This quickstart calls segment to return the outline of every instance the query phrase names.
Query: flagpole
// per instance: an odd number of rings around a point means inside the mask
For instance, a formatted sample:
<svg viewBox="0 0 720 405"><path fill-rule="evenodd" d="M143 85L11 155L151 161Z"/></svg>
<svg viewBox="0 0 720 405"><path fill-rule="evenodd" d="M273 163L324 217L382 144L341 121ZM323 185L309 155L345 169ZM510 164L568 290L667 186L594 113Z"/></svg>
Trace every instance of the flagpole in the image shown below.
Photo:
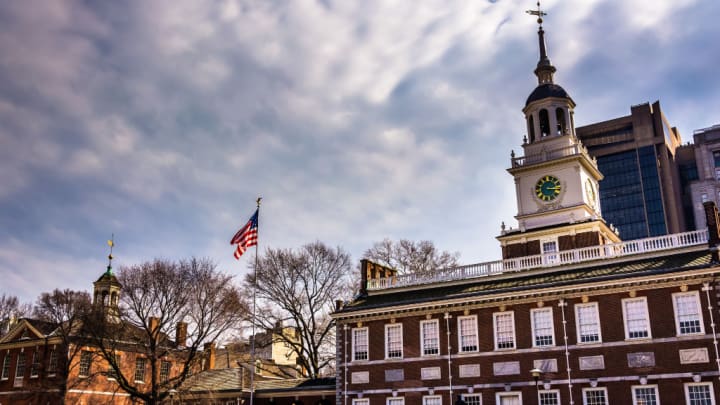
<svg viewBox="0 0 720 405"><path fill-rule="evenodd" d="M254 378L256 370L255 359L255 344L256 336L255 338L256 310L256 294L258 281L257 277L258 257L259 233L259 210L262 197L258 197L256 201L257 205L257 231L258 235L257 240L258 241L255 245L255 259L254 272L253 297L252 320L251 350L251 362L250 401L250 405L253 405L255 388L254 382Z"/></svg>

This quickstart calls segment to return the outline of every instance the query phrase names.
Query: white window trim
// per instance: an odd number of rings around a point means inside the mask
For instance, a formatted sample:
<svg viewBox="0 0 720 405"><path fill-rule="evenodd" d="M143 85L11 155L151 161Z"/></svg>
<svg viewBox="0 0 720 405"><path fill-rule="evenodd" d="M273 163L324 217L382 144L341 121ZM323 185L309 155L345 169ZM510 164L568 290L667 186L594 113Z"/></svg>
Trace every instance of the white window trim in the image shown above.
<svg viewBox="0 0 720 405"><path fill-rule="evenodd" d="M631 393L632 401L633 405L638 405L637 399L636 396L636 389L653 389L657 400L657 404L660 405L661 403L659 393L658 385L648 384L645 385L635 385L631 386Z"/></svg>
<svg viewBox="0 0 720 405"><path fill-rule="evenodd" d="M464 316L459 316L457 322L457 331L458 353L473 353L479 351L479 337L478 328L477 315L468 315ZM472 319L473 331L475 336L476 344L476 350L463 350L462 340L461 324L462 319Z"/></svg>
<svg viewBox="0 0 720 405"><path fill-rule="evenodd" d="M531 309L530 318L531 323L532 341L532 347L552 347L556 345L554 326L554 315L552 307L544 307L542 308L537 308ZM533 316L535 312L550 312L550 318L551 338L552 342L548 345L537 345L535 326L534 318Z"/></svg>
<svg viewBox="0 0 720 405"><path fill-rule="evenodd" d="M709 391L712 405L713 404L715 404L714 389L712 382L700 382L698 383L686 383L684 384L684 388L686 403L688 404L690 403L689 392L689 387L692 386L709 386Z"/></svg>
<svg viewBox="0 0 720 405"><path fill-rule="evenodd" d="M386 405L390 405L391 401L400 401L401 404L404 405L405 401L404 402L404 397L387 397L386 400Z"/></svg>
<svg viewBox="0 0 720 405"><path fill-rule="evenodd" d="M540 239L540 247L543 263L548 264L553 264L559 262L560 249L559 246L559 241L557 237L553 237L555 238L550 238ZM545 247L544 245L550 243L554 243L555 251L545 251ZM549 256L545 256L546 253Z"/></svg>
<svg viewBox="0 0 720 405"><path fill-rule="evenodd" d="M642 297L628 298L622 299L621 302L623 317L623 323L625 334L625 340L646 340L652 338L652 334L651 325L648 308L647 301L647 297L641 296ZM640 301L644 302L644 314L646 322L647 328L647 336L641 337L635 337L633 338L629 337L628 320L626 309L626 303L631 301Z"/></svg>
<svg viewBox="0 0 720 405"><path fill-rule="evenodd" d="M385 325L385 360L396 360L404 358L403 335L403 327L402 323L393 323ZM399 332L400 342L400 357L390 357L389 354L388 336L389 338L388 329L398 327L399 327L400 333Z"/></svg>
<svg viewBox="0 0 720 405"><path fill-rule="evenodd" d="M591 391L604 391L605 401L606 399L605 403L606 405L610 404L608 396L607 388L605 387L597 387L593 388L583 388L582 391L582 395L583 405L588 405L587 402L586 392Z"/></svg>
<svg viewBox="0 0 720 405"><path fill-rule="evenodd" d="M589 302L587 303L581 303L575 304L574 308L575 312L576 336L576 343L579 345L584 345L597 344L603 341L602 337L600 317L599 306L598 302ZM579 309L585 307L594 307L595 316L597 323L598 340L594 342L582 342L579 318Z"/></svg>
<svg viewBox="0 0 720 405"><path fill-rule="evenodd" d="M367 398L353 398L352 401L352 405L369 405L369 399Z"/></svg>
<svg viewBox="0 0 720 405"><path fill-rule="evenodd" d="M636 394L636 389L647 389L649 388L654 389L656 398L657 400L657 405L661 405L661 402L659 394L658 386L657 385L653 385L647 384L649 385L635 385L631 386L631 390L632 402L633 405L639 405L637 401Z"/></svg>
<svg viewBox="0 0 720 405"><path fill-rule="evenodd" d="M672 300L675 319L676 330L677 336L684 336L703 335L705 334L704 321L702 311L702 302L698 291L692 291L690 292L684 292L676 293L672 294ZM701 331L694 333L681 333L679 314L677 306L676 298L681 296L695 296L698 310L698 317Z"/></svg>
<svg viewBox="0 0 720 405"><path fill-rule="evenodd" d="M431 319L429 320L422 320L420 323L420 355L425 357L432 356L440 356L440 338L439 319ZM423 325L432 323L436 324L437 336L438 344L437 346L438 350L438 354L425 354L425 341L423 333Z"/></svg>
<svg viewBox="0 0 720 405"><path fill-rule="evenodd" d="M426 395L422 397L422 404L425 405L426 405L426 400L431 399L438 399L440 400L440 404L442 405L442 396L440 395Z"/></svg>
<svg viewBox="0 0 720 405"><path fill-rule="evenodd" d="M563 403L561 401L560 390L558 389L551 389L547 390L543 389L540 389L538 393L538 398L539 400L539 396L544 393L553 393L557 399L557 403L559 404Z"/></svg>
<svg viewBox="0 0 720 405"><path fill-rule="evenodd" d="M519 391L509 391L507 392L497 392L495 396L496 398L496 404L499 404L502 397L511 397L515 396L519 398L519 401L521 405L523 402L522 397L522 393Z"/></svg>
<svg viewBox="0 0 720 405"><path fill-rule="evenodd" d="M515 322L514 315L514 311L505 311L501 312L497 312L493 313L493 332L494 348L496 351L515 350L517 349L517 335ZM506 315L510 314L511 318L513 337L513 348L498 348L498 341L497 318L500 316Z"/></svg>
<svg viewBox="0 0 720 405"><path fill-rule="evenodd" d="M358 328L351 328L351 342L352 340L351 349L351 361L367 361L370 359L369 352L370 345L369 344L369 332L367 327L362 327ZM356 334L355 336L356 331L364 331L366 336L367 342L367 359L356 359Z"/></svg>
<svg viewBox="0 0 720 405"><path fill-rule="evenodd" d="M479 399L478 405L482 405L482 394L478 393L474 393L470 394L469 393L467 394L461 394L462 399L467 402L467 397L474 397Z"/></svg>
<svg viewBox="0 0 720 405"><path fill-rule="evenodd" d="M0 364L1 369L0 370L0 381L4 381L9 379L10 374L11 370L10 368L11 360L11 356L9 352L9 350L4 356L2 364ZM5 365L6 361L8 366L7 369L7 373L5 373L6 369L5 370Z"/></svg>

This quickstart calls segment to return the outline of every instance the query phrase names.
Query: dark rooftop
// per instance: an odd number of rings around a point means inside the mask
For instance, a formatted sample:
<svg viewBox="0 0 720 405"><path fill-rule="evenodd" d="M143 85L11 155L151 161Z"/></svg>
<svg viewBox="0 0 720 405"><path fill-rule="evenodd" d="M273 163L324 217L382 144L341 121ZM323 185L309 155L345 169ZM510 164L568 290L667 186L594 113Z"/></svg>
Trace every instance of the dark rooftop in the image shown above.
<svg viewBox="0 0 720 405"><path fill-rule="evenodd" d="M423 288L411 290L398 290L361 296L343 307L338 314L384 307L391 305L395 306L422 303L442 299L453 299L528 290L597 281L619 279L641 275L667 274L679 271L705 267L712 264L710 251L702 250L622 262L609 264L596 264L588 263L587 267L571 267L565 266L539 272L514 273L509 277L495 277L477 278L463 284L437 284L437 288L427 284Z"/></svg>

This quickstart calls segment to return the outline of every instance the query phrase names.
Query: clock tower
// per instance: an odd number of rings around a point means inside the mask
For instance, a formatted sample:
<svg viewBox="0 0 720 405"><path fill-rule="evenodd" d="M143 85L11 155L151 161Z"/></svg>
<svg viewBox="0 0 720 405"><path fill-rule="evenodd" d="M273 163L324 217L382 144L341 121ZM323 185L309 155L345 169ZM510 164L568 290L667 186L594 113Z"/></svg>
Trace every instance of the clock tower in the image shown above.
<svg viewBox="0 0 720 405"><path fill-rule="evenodd" d="M551 63L547 54L542 19L545 14L541 9L538 1L538 9L527 11L532 15L536 15L539 26L538 34L540 59L534 72L538 80L538 85L528 97L523 109L528 135L523 138L523 157L511 152L511 167L507 170L514 177L518 210L517 216L518 229L503 229L498 239L501 243L504 259L540 254L552 254L560 251L600 245L620 241L616 232L607 225L601 217L598 192L598 182L604 177L598 169L596 160L590 156L575 134L573 115L575 103L562 87L554 83L553 78L556 69Z"/></svg>

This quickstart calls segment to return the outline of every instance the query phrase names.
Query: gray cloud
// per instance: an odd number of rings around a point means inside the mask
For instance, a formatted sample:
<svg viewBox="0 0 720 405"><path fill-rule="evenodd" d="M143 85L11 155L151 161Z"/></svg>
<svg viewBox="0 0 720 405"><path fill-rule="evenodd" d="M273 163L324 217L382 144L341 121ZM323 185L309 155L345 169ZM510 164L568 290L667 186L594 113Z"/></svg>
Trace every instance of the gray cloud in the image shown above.
<svg viewBox="0 0 720 405"><path fill-rule="evenodd" d="M416 4L383 1L339 2L186 1L68 2L12 2L0 4L0 259L1 289L31 299L56 284L85 290L104 268L105 239L116 233L118 266L156 257L211 256L227 271L242 273L247 263L233 261L228 239L253 211L255 197L262 194L261 247L295 247L317 239L347 248L356 259L374 242L385 237L434 240L440 248L461 252L463 262L496 260L500 252L495 238L501 221L511 224L515 209L512 178L505 173L511 149L519 150L523 134L522 104L536 83L532 72L537 59L536 25L523 11L534 5L511 2L426 1ZM671 122L688 138L693 129L717 123L718 87L715 58L719 53L716 2L672 1L594 2L550 3L545 25L551 57L558 70L557 79L578 101L577 122L581 124L627 114L631 104L660 99Z"/></svg>

